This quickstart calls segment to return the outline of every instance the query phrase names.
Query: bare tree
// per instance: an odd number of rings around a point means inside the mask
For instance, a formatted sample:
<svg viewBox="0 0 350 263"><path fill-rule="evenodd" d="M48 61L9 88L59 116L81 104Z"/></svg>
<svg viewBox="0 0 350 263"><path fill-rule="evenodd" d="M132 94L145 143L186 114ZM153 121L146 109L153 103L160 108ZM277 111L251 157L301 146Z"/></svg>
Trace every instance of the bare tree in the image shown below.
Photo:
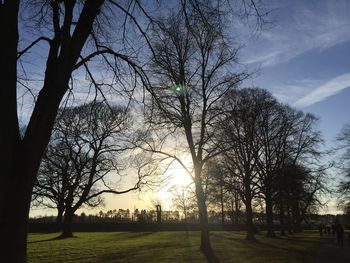
<svg viewBox="0 0 350 263"><path fill-rule="evenodd" d="M250 209L253 198L258 194L265 202L264 206L266 213L268 231L267 236L275 236L273 228L274 207L279 206L281 223L284 221L284 201L283 194L288 195L282 176L286 163L294 165L308 165L313 167L308 178L314 180L314 184L318 186L314 193L322 191L323 187L320 172L325 168L315 162L321 153L318 148L321 141L320 134L315 128L316 118L309 114L302 113L280 103L266 90L256 89L245 89L228 94L224 106L226 113L219 125L220 131L217 137L217 142L222 149L227 148L223 152L228 168L232 170L232 174L228 178L235 177L242 181L242 199L245 204L248 226L252 216ZM302 187L307 187L307 182L303 180Z"/></svg>
<svg viewBox="0 0 350 263"><path fill-rule="evenodd" d="M282 105L268 92L261 90L257 92L257 100L260 101L260 108L257 117L258 122L256 134L255 135L260 146L259 154L257 160L258 171L261 189L265 202L267 229L267 237L275 237L273 223L273 201L275 193L274 183L277 175L283 165L286 158L286 146L287 140L290 135L291 125L289 125L288 120L283 111Z"/></svg>
<svg viewBox="0 0 350 263"><path fill-rule="evenodd" d="M278 186L282 188L283 195L277 194L277 198L276 202L278 209L281 209L281 202L283 206L283 213L288 213L286 217L285 214L280 217L281 223L281 227L283 231L287 230L290 233L301 231L301 224L303 221L307 222L308 214L317 212L318 208L323 205L320 198L321 195L327 192L327 189L325 183L325 170L314 171L311 169L300 164L292 164L286 163L282 173L277 177L277 181L283 181L283 184L279 183Z"/></svg>
<svg viewBox="0 0 350 263"><path fill-rule="evenodd" d="M306 212L312 207L317 210L317 208L323 205L319 198L319 193L324 193L328 191L324 181L326 177L326 171L331 165L325 164L320 158L326 153L321 150L322 139L320 133L316 128L318 119L311 114L301 112L287 106L283 106L283 114L284 139L281 144L280 151L281 158L279 172L277 167L277 173L275 173L276 183L274 193L275 204L279 213L282 235L284 232L284 224L287 223L288 231L290 234L293 221L295 230L299 232L301 221L305 219ZM299 179L299 191L305 193L304 197L308 196L307 200L301 196L299 200L294 197L288 200L288 196L290 197L291 192L286 190L290 184L288 183L291 179L285 178L286 169L296 171L294 179L298 181L298 174L302 175ZM293 213L291 208L293 202L295 207L305 207L300 209L295 208ZM297 183L294 187L298 187Z"/></svg>
<svg viewBox="0 0 350 263"><path fill-rule="evenodd" d="M320 155L320 151L317 150L318 146L321 141L320 134L314 127L317 119L310 114L304 114L281 104L267 91L259 89L251 89L246 92L246 95L249 99L245 102L249 105L256 105L251 107L252 118L255 122L255 126L252 125L251 140L255 142L255 148L256 153L254 157L256 166L255 170L258 174L260 192L264 198L267 222L267 236L271 237L275 236L273 224L273 212L275 196L278 192L278 188L276 184L277 176L282 170L287 160L292 160L294 164L299 163L312 162ZM242 118L243 123L249 122L249 118Z"/></svg>
<svg viewBox="0 0 350 263"><path fill-rule="evenodd" d="M121 179L120 175L123 168L122 158L129 146L126 142L126 138L130 130L130 118L125 108L114 106L108 106L100 102L94 102L85 105L64 109L59 115L55 125L52 138L41 164L38 177L34 189L35 199L42 198L40 203L50 207L54 204L58 210L58 221L59 225L64 211L61 237L72 237L71 227L74 214L82 205L96 207L102 203L101 195L105 193L123 194L140 188L146 175L141 172L142 165L138 169L138 176L134 185L123 190L119 190L118 183ZM128 161L128 165L133 164Z"/></svg>
<svg viewBox="0 0 350 263"><path fill-rule="evenodd" d="M226 171L224 166L219 158L215 158L209 162L208 161L204 167L203 172L205 179L206 183L205 190L206 195L207 203L210 208L215 210L219 210L221 215L221 224L225 224L226 212L227 204L227 200L231 198L231 190L226 187L227 185L224 180L226 176Z"/></svg>
<svg viewBox="0 0 350 263"><path fill-rule="evenodd" d="M237 49L232 49L226 41L224 33L220 10L207 1L203 9L198 9L194 2L184 2L181 9L167 18L159 21L154 25L152 44L154 52L152 58L152 63L150 68L152 93L148 105L149 114L148 123L158 129L162 126L167 137L173 131L184 136L187 149L190 154L194 172L192 176L194 181L201 227L201 250L207 252L211 251L208 228L208 219L202 173L203 165L209 160L219 154L220 150L211 143L214 131L214 125L219 114L221 100L226 93L237 86L247 74L233 72L237 54ZM169 151L165 152L158 149L148 149L180 160L179 156ZM150 144L141 146L148 148Z"/></svg>
<svg viewBox="0 0 350 263"><path fill-rule="evenodd" d="M340 171L343 177L341 181L338 186L338 191L340 195L339 201L339 205L347 215L350 213L350 124L346 124L343 128L340 133L336 138L339 145L338 145L337 149L341 154L339 161L336 162L336 166Z"/></svg>
<svg viewBox="0 0 350 263"><path fill-rule="evenodd" d="M171 194L173 195L172 202L174 207L182 212L184 216L184 220L187 225L188 221L189 214L193 212L196 208L197 207L195 194L191 188L190 186L184 186L180 187L176 186L171 188Z"/></svg>
<svg viewBox="0 0 350 263"><path fill-rule="evenodd" d="M243 89L228 93L222 106L226 111L221 120L218 126L218 130L216 138L218 146L223 149L223 153L225 165L228 171L225 181L231 188L239 192L245 207L247 230L246 240L254 240L253 212L252 207L253 198L259 193L258 183L257 162L257 157L259 153L259 147L255 132L256 133L258 121L257 117L260 107L259 101L256 98L258 94L256 89Z"/></svg>

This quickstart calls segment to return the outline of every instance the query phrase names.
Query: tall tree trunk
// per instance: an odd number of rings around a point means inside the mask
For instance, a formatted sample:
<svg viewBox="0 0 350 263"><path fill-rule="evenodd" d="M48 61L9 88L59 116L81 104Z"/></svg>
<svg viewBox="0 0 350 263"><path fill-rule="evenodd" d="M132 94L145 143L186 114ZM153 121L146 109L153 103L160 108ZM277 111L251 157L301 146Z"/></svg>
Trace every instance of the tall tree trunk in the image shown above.
<svg viewBox="0 0 350 263"><path fill-rule="evenodd" d="M280 222L280 232L281 236L285 236L286 235L285 232L285 216L284 205L282 199L283 201L283 197L280 194L280 198L281 198L279 206L280 206L279 212Z"/></svg>
<svg viewBox="0 0 350 263"><path fill-rule="evenodd" d="M243 182L244 190L244 202L246 209L246 223L247 231L246 240L248 240L255 241L254 232L253 218L252 203L251 180L250 182L251 175L250 177L250 171L249 167L245 167L245 177Z"/></svg>
<svg viewBox="0 0 350 263"><path fill-rule="evenodd" d="M300 230L299 220L300 216L299 203L299 196L297 195L296 194L297 198L294 197L294 199L292 205L292 228L294 233L296 233L300 232L301 228Z"/></svg>
<svg viewBox="0 0 350 263"><path fill-rule="evenodd" d="M290 212L290 208L288 205L287 210L287 222L286 226L288 234L293 234L293 231L291 225L291 217Z"/></svg>
<svg viewBox="0 0 350 263"><path fill-rule="evenodd" d="M246 240L256 240L254 236L254 230L253 219L253 215L251 203L251 199L249 198L248 198L245 203L246 209L246 223L247 231Z"/></svg>
<svg viewBox="0 0 350 263"><path fill-rule="evenodd" d="M273 221L273 207L271 191L268 188L265 194L266 210L267 228L267 237L275 237Z"/></svg>
<svg viewBox="0 0 350 263"><path fill-rule="evenodd" d="M36 177L42 155L48 143L54 121L61 97L58 96L54 97L50 93L44 92L40 92L36 105L24 138L21 142L18 143L15 149L15 156L10 171L4 175L3 186L0 202L1 218L1 229L0 242L5 246L0 246L4 251L1 256L9 259L9 262L26 262L26 250L27 226L33 185Z"/></svg>
<svg viewBox="0 0 350 263"><path fill-rule="evenodd" d="M223 226L225 224L225 220L224 205L223 190L223 186L221 181L220 186L220 194L221 210L221 222Z"/></svg>
<svg viewBox="0 0 350 263"><path fill-rule="evenodd" d="M27 218L26 215L29 208L26 204L28 198L27 187L27 182L23 180L25 175L15 173L13 169L16 157L16 150L19 146L21 140L19 132L17 112L17 94L16 90L17 84L17 57L18 35L18 19L19 1L14 0L0 1L0 33L1 37L0 46L0 96L1 100L0 107L0 117L1 121L0 136L0 166L1 168L0 177L0 258L5 262L24 262L26 259L26 243L27 221L22 221L23 218Z"/></svg>
<svg viewBox="0 0 350 263"><path fill-rule="evenodd" d="M232 224L236 223L234 221L234 202L232 198L230 200L230 209L229 214L231 222L231 224Z"/></svg>
<svg viewBox="0 0 350 263"><path fill-rule="evenodd" d="M32 190L43 153L48 143L53 125L61 99L68 87L68 82L74 65L79 57L82 48L91 31L93 22L104 0L86 2L76 26L72 41L68 41L71 45L67 48L67 52L58 59L57 53L59 49L52 40L49 55L46 66L44 86L40 92L34 107L24 138L20 138L17 113L17 58L18 36L18 20L19 0L6 0L0 2L0 35L5 38L0 43L0 77L1 81L0 96L3 100L0 104L0 119L4 128L0 129L0 165L1 169L0 178L0 257L8 262L26 262L26 254L27 227Z"/></svg>
<svg viewBox="0 0 350 263"><path fill-rule="evenodd" d="M208 222L208 216L206 204L205 195L203 189L201 178L201 169L197 167L195 167L195 185L197 201L199 212L199 216L201 231L201 240L200 249L204 252L209 253L212 251L210 239L209 235Z"/></svg>
<svg viewBox="0 0 350 263"><path fill-rule="evenodd" d="M235 191L235 224L238 225L239 221L239 202L238 197L239 199L238 191Z"/></svg>
<svg viewBox="0 0 350 263"><path fill-rule="evenodd" d="M57 230L61 230L63 217L64 210L64 206L59 205L58 208L57 206L58 211L55 224L57 226L55 226Z"/></svg>
<svg viewBox="0 0 350 263"><path fill-rule="evenodd" d="M62 232L60 236L62 238L66 238L73 237L72 227L74 215L74 210L73 210L69 208L65 210L65 212L64 217L62 225Z"/></svg>
<svg viewBox="0 0 350 263"><path fill-rule="evenodd" d="M1 242L0 251L1 251L0 258L6 262L26 262L27 232L28 217L30 205L32 184L25 179L30 178L25 174L19 174L12 173L5 178L8 179L4 182L7 186L2 194L1 202L1 229L0 244Z"/></svg>

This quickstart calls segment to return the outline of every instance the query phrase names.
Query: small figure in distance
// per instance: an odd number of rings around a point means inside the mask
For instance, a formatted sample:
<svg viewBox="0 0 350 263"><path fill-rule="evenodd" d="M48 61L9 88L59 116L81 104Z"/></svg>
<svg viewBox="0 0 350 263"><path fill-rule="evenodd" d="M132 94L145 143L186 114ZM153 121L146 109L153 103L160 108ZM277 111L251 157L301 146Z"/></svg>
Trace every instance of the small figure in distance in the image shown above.
<svg viewBox="0 0 350 263"><path fill-rule="evenodd" d="M339 247L343 248L343 240L344 230L341 224L338 222L335 227L336 234L338 246Z"/></svg>

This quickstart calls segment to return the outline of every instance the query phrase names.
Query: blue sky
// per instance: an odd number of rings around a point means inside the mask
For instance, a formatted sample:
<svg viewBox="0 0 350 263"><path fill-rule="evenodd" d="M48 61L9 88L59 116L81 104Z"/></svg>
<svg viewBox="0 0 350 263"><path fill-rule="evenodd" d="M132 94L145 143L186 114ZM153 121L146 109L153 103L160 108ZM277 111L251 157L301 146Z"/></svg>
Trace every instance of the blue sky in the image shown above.
<svg viewBox="0 0 350 263"><path fill-rule="evenodd" d="M241 62L246 63L251 70L259 69L254 78L245 84L256 86L270 90L277 98L299 109L313 113L320 118L320 128L324 135L327 146L331 146L335 137L345 123L350 121L350 117L346 114L350 111L350 62L349 58L350 50L350 1L346 0L331 1L327 0L311 0L305 1L301 0L279 1L267 1L272 12L270 17L275 21L255 37L246 36L246 46L241 53Z"/></svg>

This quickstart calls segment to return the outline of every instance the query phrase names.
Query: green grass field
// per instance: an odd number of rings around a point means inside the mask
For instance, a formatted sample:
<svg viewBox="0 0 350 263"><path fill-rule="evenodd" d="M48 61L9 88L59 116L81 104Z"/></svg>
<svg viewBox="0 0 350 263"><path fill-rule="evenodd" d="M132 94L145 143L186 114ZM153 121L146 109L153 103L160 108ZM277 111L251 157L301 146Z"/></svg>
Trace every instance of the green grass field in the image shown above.
<svg viewBox="0 0 350 263"><path fill-rule="evenodd" d="M199 250L199 232L100 232L98 233L76 233L74 238L59 240L53 240L59 234L29 234L28 249L29 262L158 262L207 262L206 258ZM216 256L220 262L257 262L261 263L286 262L350 262L350 248L346 239L343 249L336 247L334 237L320 238L316 231L307 231L303 233L294 235L290 237L267 238L262 234L257 236L257 242L249 242L244 240L245 232L211 232L212 245Z"/></svg>

